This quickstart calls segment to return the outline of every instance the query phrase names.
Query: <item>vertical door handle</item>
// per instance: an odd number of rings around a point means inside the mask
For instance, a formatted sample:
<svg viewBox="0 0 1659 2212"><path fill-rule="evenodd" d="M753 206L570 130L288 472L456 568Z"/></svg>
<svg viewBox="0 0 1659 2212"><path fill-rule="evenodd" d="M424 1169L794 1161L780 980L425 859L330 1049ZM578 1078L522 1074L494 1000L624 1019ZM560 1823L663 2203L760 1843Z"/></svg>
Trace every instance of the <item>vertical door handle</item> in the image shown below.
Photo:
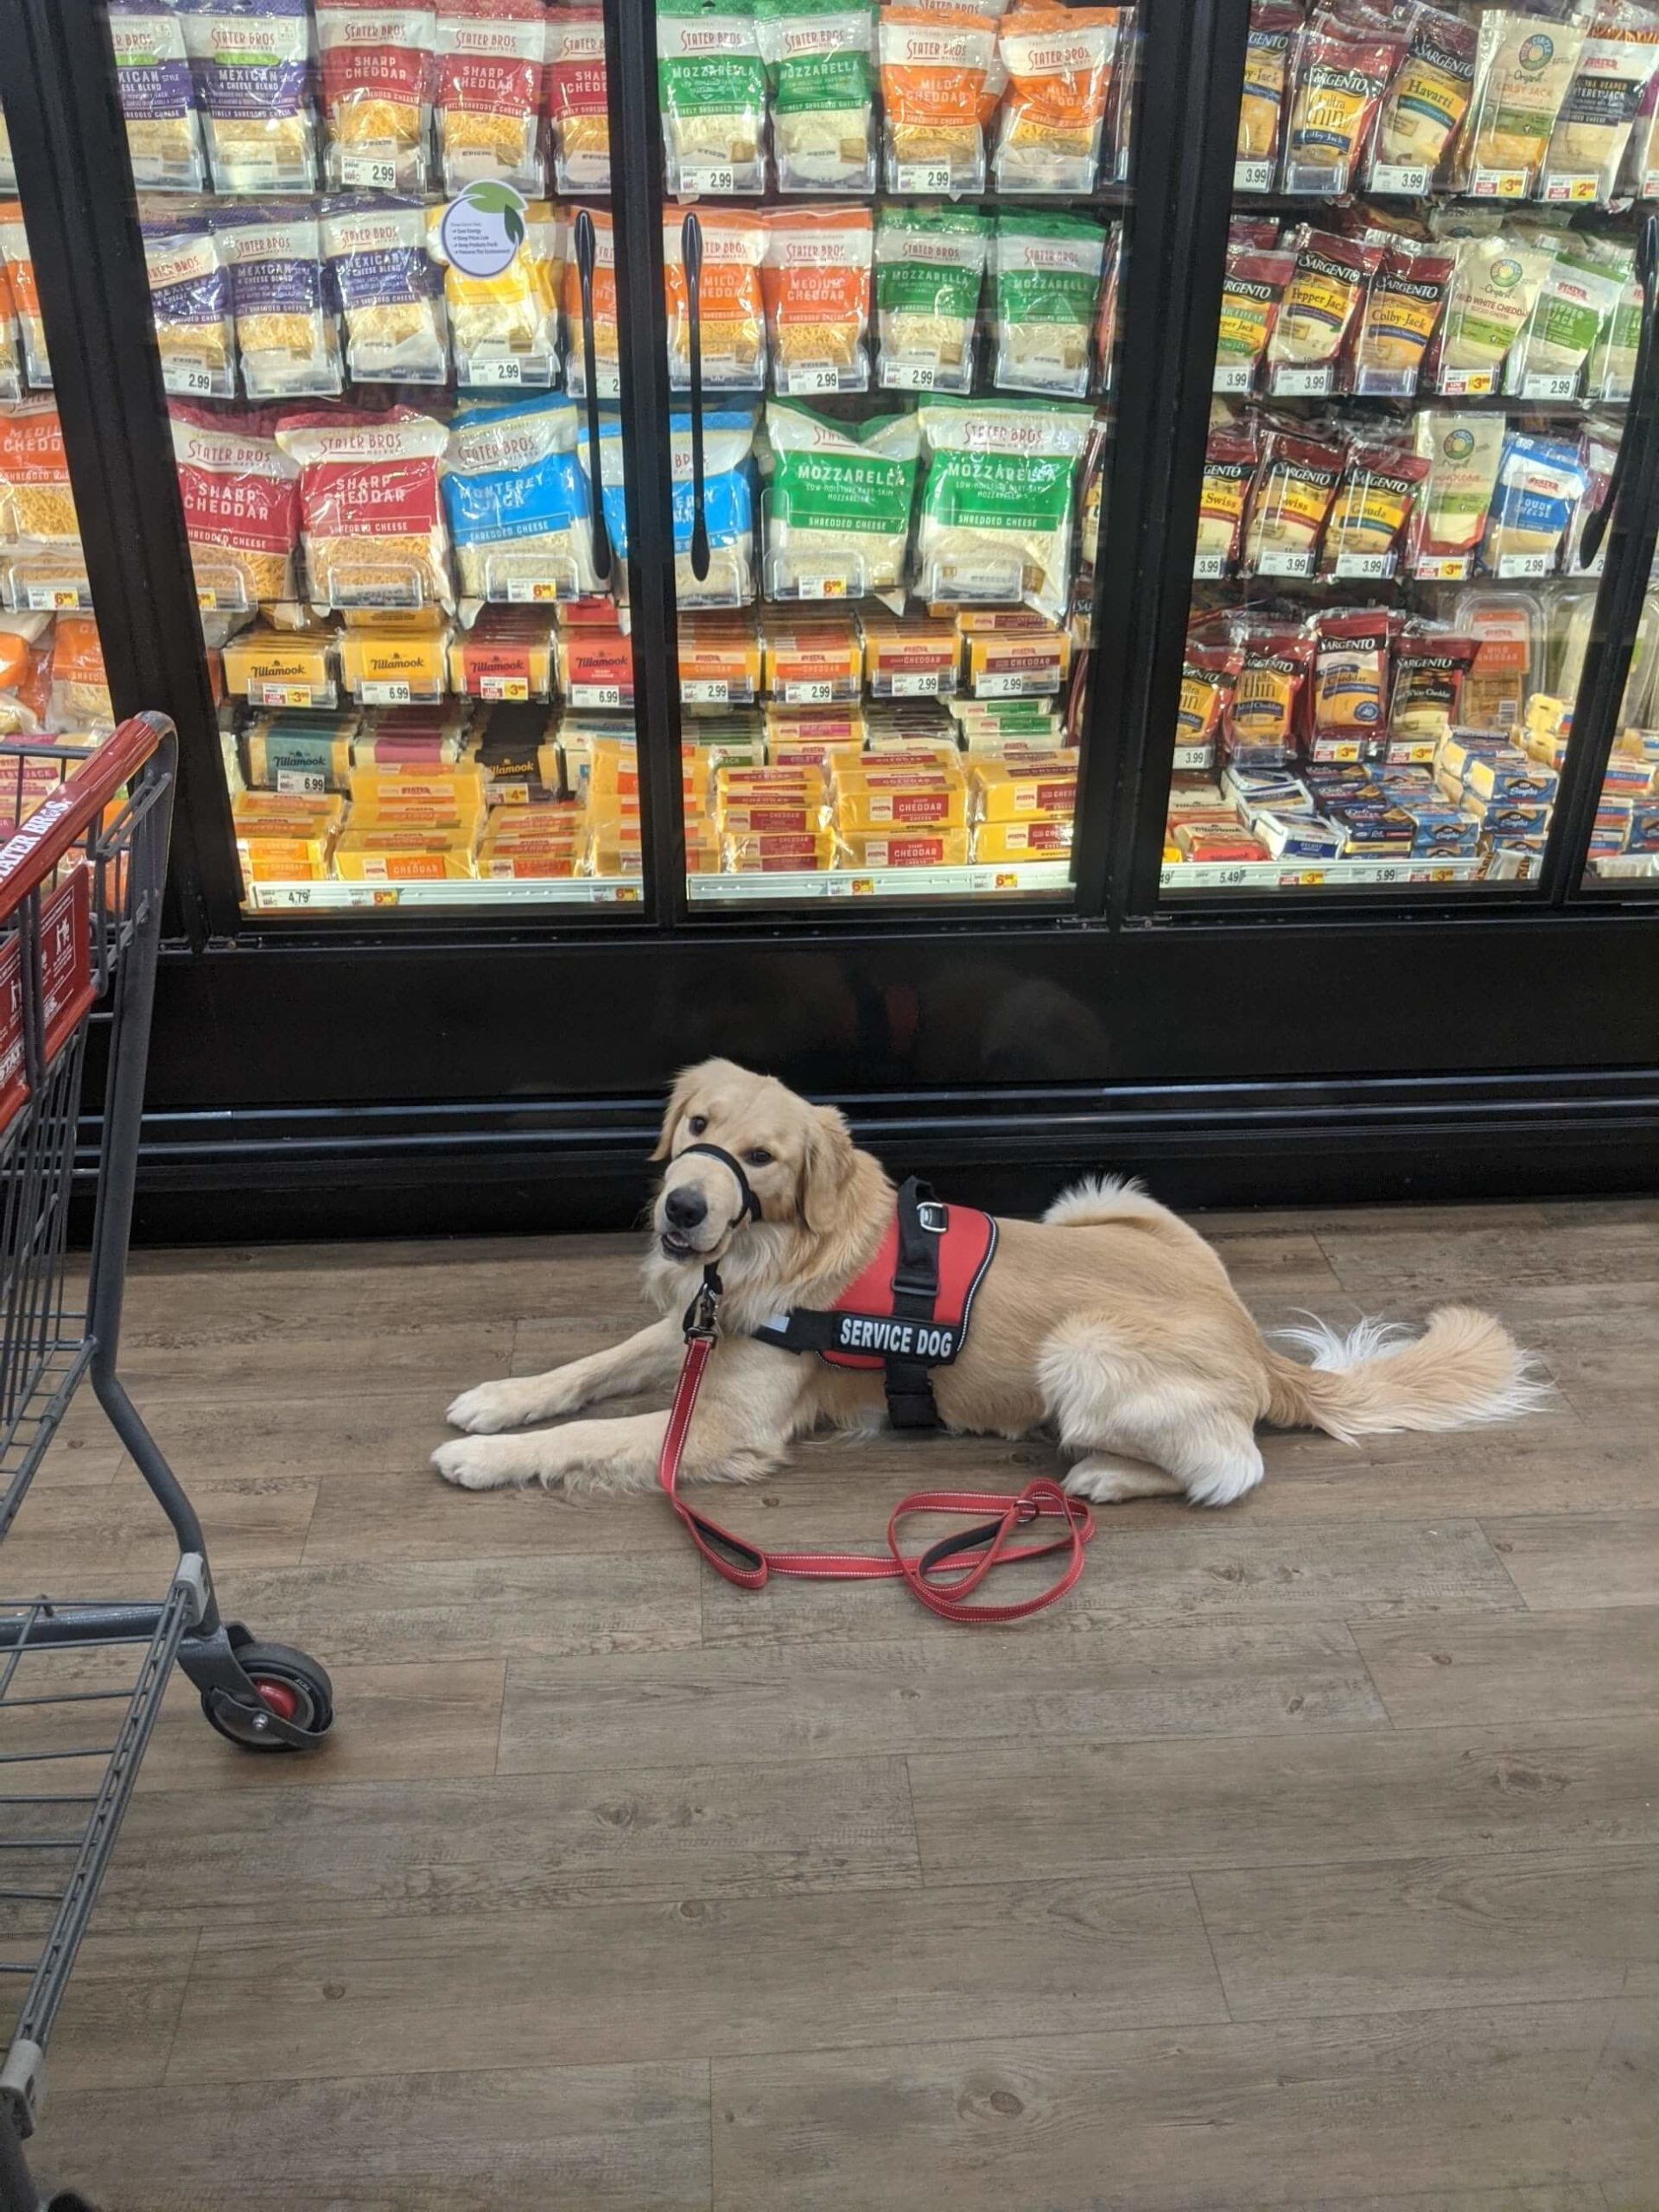
<svg viewBox="0 0 1659 2212"><path fill-rule="evenodd" d="M687 294L693 515L690 556L692 575L700 582L708 578L711 556L705 509L705 474L702 381L701 322L701 283L702 266L702 232L696 213L687 213L682 225L682 250Z"/></svg>
<svg viewBox="0 0 1659 2212"><path fill-rule="evenodd" d="M1648 389L1655 367L1654 326L1659 302L1659 216L1646 216L1638 232L1637 270L1642 299L1636 367L1625 426L1603 503L1587 523L1580 540L1580 566L1586 569L1597 558L1629 472L1631 452L1638 443L1637 426L1649 427L1655 412L1655 396Z"/></svg>
<svg viewBox="0 0 1659 2212"><path fill-rule="evenodd" d="M581 293L588 442L592 503L592 532L595 571L602 582L608 579L612 561L603 507L603 488L593 295L594 274L596 263L596 234L591 214L584 208L578 213L575 228L575 245Z"/></svg>

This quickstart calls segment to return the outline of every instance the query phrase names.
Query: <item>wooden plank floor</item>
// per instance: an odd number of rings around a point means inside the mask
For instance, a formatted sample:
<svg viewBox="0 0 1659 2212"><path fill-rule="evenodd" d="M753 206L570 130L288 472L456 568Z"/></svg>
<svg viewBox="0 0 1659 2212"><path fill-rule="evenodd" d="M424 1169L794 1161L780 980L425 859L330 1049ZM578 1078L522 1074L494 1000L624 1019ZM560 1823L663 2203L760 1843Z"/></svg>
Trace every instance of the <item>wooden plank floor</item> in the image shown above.
<svg viewBox="0 0 1659 2212"><path fill-rule="evenodd" d="M1313 1434L1268 1439L1267 1485L1239 1508L1200 1516L1168 1500L1109 1510L1081 1592L1020 1629L965 1636L883 1586L735 1592L701 1572L658 1501L589 1503L448 1491L426 1466L448 1395L469 1382L578 1355L633 1325L632 1247L607 1239L144 1254L129 1299L128 1380L201 1510L226 1602L264 1635L309 1645L334 1671L340 1721L321 1759L250 1758L220 1744L175 1685L54 2041L39 2167L117 2212L1653 2212L1659 2170L1659 1202L1213 1216L1205 1223L1260 1319L1417 1318L1448 1299L1494 1306L1541 1354L1559 1388L1550 1409L1516 1429L1343 1447ZM170 1554L144 1491L89 1408L77 1409L7 1548L6 1587L130 1594L160 1588ZM1044 1446L890 1440L804 1447L794 1471L730 1500L734 1517L775 1542L874 1542L900 1491L938 1481L1003 1487L1053 1463Z"/></svg>

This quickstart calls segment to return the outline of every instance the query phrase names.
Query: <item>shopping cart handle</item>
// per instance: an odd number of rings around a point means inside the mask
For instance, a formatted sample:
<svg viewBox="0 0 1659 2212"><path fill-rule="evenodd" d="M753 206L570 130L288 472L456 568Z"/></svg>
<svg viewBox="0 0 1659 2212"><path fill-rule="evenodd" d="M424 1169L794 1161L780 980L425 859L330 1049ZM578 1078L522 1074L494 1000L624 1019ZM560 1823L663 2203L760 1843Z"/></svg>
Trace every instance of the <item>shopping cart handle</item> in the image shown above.
<svg viewBox="0 0 1659 2212"><path fill-rule="evenodd" d="M31 892L47 881L66 854L86 839L114 796L175 731L170 718L157 712L144 712L120 724L79 766L58 795L46 801L0 849L0 923L6 921ZM28 750L27 741L12 750Z"/></svg>

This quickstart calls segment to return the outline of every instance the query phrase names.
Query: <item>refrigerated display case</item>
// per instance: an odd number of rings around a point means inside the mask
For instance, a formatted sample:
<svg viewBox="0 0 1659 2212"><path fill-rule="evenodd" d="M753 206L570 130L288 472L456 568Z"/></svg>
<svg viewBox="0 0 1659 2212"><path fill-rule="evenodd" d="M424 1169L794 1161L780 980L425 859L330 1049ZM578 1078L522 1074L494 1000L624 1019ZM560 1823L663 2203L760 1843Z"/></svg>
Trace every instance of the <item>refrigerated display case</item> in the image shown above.
<svg viewBox="0 0 1659 2212"><path fill-rule="evenodd" d="M846 1096L931 1160L1172 1163L1192 1191L1334 1192L1468 1166L1494 1189L1536 1166L1603 1183L1625 1171L1658 1054L1648 590L1659 510L1650 323L1659 237L1659 16L1395 0L1185 0L1135 7L828 0L3 0L0 60L23 202L52 243L35 272L104 635L111 712L159 703L181 728L182 804L155 1060L154 1177L238 1224L396 1218L416 1187L462 1224L531 1186L566 1218L614 1204L655 1086L683 1059L722 1048ZM1351 1108L1384 1135L1359 1157L1341 1137Z"/></svg>

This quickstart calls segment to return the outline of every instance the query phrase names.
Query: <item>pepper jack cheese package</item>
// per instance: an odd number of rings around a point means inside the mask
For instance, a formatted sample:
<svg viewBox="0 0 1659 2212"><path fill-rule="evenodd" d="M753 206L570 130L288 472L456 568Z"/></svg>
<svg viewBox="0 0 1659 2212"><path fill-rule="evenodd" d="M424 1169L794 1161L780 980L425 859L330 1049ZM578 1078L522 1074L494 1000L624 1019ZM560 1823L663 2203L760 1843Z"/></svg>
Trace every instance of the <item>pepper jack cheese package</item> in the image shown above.
<svg viewBox="0 0 1659 2212"><path fill-rule="evenodd" d="M606 48L601 10L590 6L562 6L550 10L547 22L548 96L556 190L562 193L607 192L611 181Z"/></svg>
<svg viewBox="0 0 1659 2212"><path fill-rule="evenodd" d="M213 190L219 195L312 191L315 187L317 155L311 90L310 23L306 0L243 0L242 5L226 4L221 3L182 12L182 29L200 102Z"/></svg>
<svg viewBox="0 0 1659 2212"><path fill-rule="evenodd" d="M1337 234L1304 226L1295 239L1296 265L1266 350L1272 389L1332 391L1341 388L1344 353L1356 326L1370 277L1382 257L1382 250Z"/></svg>
<svg viewBox="0 0 1659 2212"><path fill-rule="evenodd" d="M207 173L200 134L199 103L186 47L181 10L162 0L109 0L108 20L116 69L116 86L125 123L134 184L139 188L198 193L206 187Z"/></svg>
<svg viewBox="0 0 1659 2212"><path fill-rule="evenodd" d="M231 415L211 413L175 404L170 410L172 438L200 604L207 611L240 612L296 599L300 523L297 464L251 421L243 426Z"/></svg>
<svg viewBox="0 0 1659 2212"><path fill-rule="evenodd" d="M988 173L980 105L998 48L996 16L970 10L895 4L880 9L877 30L879 72L884 112L883 181L889 191L938 194L952 198L983 191Z"/></svg>
<svg viewBox="0 0 1659 2212"><path fill-rule="evenodd" d="M761 273L775 390L796 397L868 390L870 376L869 336L874 229L870 210L862 207L773 210L766 218L766 254Z"/></svg>
<svg viewBox="0 0 1659 2212"><path fill-rule="evenodd" d="M437 0L435 117L440 184L452 195L480 181L505 183L531 199L538 196L545 184L540 118L549 18L542 0Z"/></svg>
<svg viewBox="0 0 1659 2212"><path fill-rule="evenodd" d="M435 43L435 13L433 6L382 6L374 0L315 0L325 137L325 178L330 189L364 188L421 194L428 188L431 111L431 68Z"/></svg>
<svg viewBox="0 0 1659 2212"><path fill-rule="evenodd" d="M667 189L673 194L758 193L765 188L766 72L758 40L753 0L658 0L657 20L659 99L663 122Z"/></svg>
<svg viewBox="0 0 1659 2212"><path fill-rule="evenodd" d="M987 218L968 209L884 207L876 227L874 248L880 385L885 389L965 393L972 385L978 306L991 226Z"/></svg>
<svg viewBox="0 0 1659 2212"><path fill-rule="evenodd" d="M1505 388L1525 397L1571 398L1580 395L1591 355L1604 332L1611 328L1624 288L1618 272L1594 265L1568 252L1557 258L1544 276L1526 327L1510 353L1506 366Z"/></svg>
<svg viewBox="0 0 1659 2212"><path fill-rule="evenodd" d="M778 188L781 193L870 193L875 186L874 10L858 0L756 0L756 24L760 51L766 66L771 108L772 153Z"/></svg>
<svg viewBox="0 0 1659 2212"><path fill-rule="evenodd" d="M903 607L909 531L919 448L919 426L915 414L876 418L864 423L833 423L801 406L775 400L767 405L766 427L774 469L766 496L766 591L769 600L886 595Z"/></svg>
<svg viewBox="0 0 1659 2212"><path fill-rule="evenodd" d="M1289 0L1255 0L1251 8L1238 120L1236 160L1264 167L1269 179L1277 168L1286 91L1294 43L1302 26L1302 12Z"/></svg>
<svg viewBox="0 0 1659 2212"><path fill-rule="evenodd" d="M1067 214L1003 212L998 215L992 251L997 337L993 380L998 389L1083 398L1090 389L1092 329L1105 252L1105 233L1099 224Z"/></svg>
<svg viewBox="0 0 1659 2212"><path fill-rule="evenodd" d="M1111 89L1121 20L1116 7L1021 5L1003 20L997 51L1006 78L991 171L995 188L1004 193L1085 194L1094 189L1100 165L1103 130Z"/></svg>

